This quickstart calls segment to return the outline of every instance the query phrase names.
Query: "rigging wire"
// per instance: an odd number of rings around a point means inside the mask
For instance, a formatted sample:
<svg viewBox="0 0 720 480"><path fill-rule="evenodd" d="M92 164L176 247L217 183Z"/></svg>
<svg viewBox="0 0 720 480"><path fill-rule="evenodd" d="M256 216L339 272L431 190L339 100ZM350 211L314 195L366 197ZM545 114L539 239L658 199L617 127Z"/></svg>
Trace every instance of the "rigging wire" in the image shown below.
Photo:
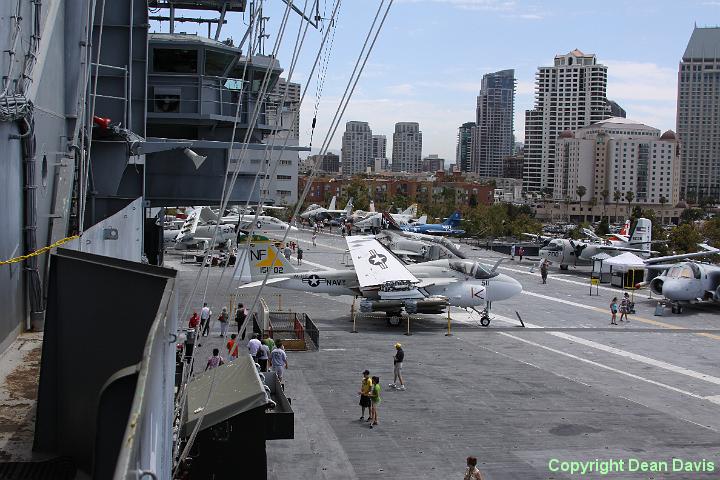
<svg viewBox="0 0 720 480"><path fill-rule="evenodd" d="M274 63L269 61L259 92L257 101L245 137L245 141L229 186L226 178L229 172L238 119L237 114L234 122L232 140L228 152L228 160L221 198L220 213L222 215L232 194L235 183L248 148L248 142L257 122L260 108L266 95L270 76L270 71ZM293 0L289 0L280 26L271 57L275 59L283 38ZM192 433L178 461L178 467L186 458L205 417L203 408ZM213 230L213 236L210 246L210 252L216 243L219 221ZM203 303L206 299L209 280L209 269L208 269L203 296ZM195 292L200 275L197 275L192 295L188 297L188 304ZM205 405L209 402L214 384L212 383ZM239 115L239 102L237 111Z"/></svg>
<svg viewBox="0 0 720 480"><path fill-rule="evenodd" d="M326 50L326 54L321 65L321 69L318 73L318 78L316 82L316 94L313 117L311 125L311 130L309 142L309 148L312 148L313 139L316 126L317 118L321 99L324 87L330 56L331 55L334 43L335 34L340 17L338 15L336 19L330 19L329 28L333 30L329 46Z"/></svg>
<svg viewBox="0 0 720 480"><path fill-rule="evenodd" d="M282 118L282 109L286 102L291 82L306 36L310 22L300 22L283 95L278 105L275 121L275 125L270 132L271 142L265 144L261 166L255 176L250 192L255 191L255 187L261 174L264 180L261 186L259 199L246 241L246 248L249 247L250 241L254 234L260 213L265 202L270 182L276 173L278 165L287 146L289 135L285 136L282 147L278 153L268 178L267 170L270 166L272 153L274 153ZM216 287L219 290L230 259L229 255L225 262ZM247 211L250 205L250 197L249 195L243 211ZM297 112L294 112L290 124L293 125L297 119ZM305 0L302 15L306 12L308 0ZM240 220L241 216L239 214L237 228L239 229ZM313 6L317 4L319 0L314 0ZM232 284L232 276L229 283Z"/></svg>
<svg viewBox="0 0 720 480"><path fill-rule="evenodd" d="M385 0L382 0L366 38L365 42L356 62L355 67L346 87L345 91L336 111L321 149L321 154L326 153L330 142L334 136L344 113L350 100L371 52L374 46L394 0L390 0L380 23L373 36L373 29L384 4ZM318 169L317 163L313 169L304 189L303 193L295 208L293 218L297 217L301 206L308 193L314 177ZM270 269L268 269L257 292L253 301L253 309L254 309L270 276ZM363 54L367 46L368 41L372 35L373 39L363 60ZM284 244L290 231L286 230L282 240ZM246 328L250 318L247 317L241 330ZM361 59L363 64L358 69ZM357 71L357 76L353 78Z"/></svg>

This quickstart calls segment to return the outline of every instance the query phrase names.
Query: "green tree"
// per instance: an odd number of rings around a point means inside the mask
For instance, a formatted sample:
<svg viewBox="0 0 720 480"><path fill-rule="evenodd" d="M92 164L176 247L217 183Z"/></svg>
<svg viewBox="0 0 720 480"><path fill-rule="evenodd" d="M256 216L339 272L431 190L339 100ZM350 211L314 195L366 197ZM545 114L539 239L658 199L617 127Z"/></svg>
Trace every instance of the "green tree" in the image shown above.
<svg viewBox="0 0 720 480"><path fill-rule="evenodd" d="M610 233L609 224L607 218L603 217L600 221L598 225L595 230L595 233L599 236L606 235Z"/></svg>
<svg viewBox="0 0 720 480"><path fill-rule="evenodd" d="M704 216L702 209L698 208L685 208L681 214L680 219L680 223L693 223L696 221L701 220Z"/></svg>
<svg viewBox="0 0 720 480"><path fill-rule="evenodd" d="M702 234L709 243L711 245L716 247L720 246L720 217L714 217L704 223L702 230Z"/></svg>
<svg viewBox="0 0 720 480"><path fill-rule="evenodd" d="M668 201L668 199L663 195L661 195L659 199L659 201L661 205L662 212L661 213L661 223L664 224L664 211L665 205Z"/></svg>
<svg viewBox="0 0 720 480"><path fill-rule="evenodd" d="M579 205L581 212L582 210L582 200L585 195L587 192L586 186L580 185L576 188L576 194L578 195L579 199ZM586 219L586 215L584 215L584 220Z"/></svg>
<svg viewBox="0 0 720 480"><path fill-rule="evenodd" d="M370 194L369 190L371 187L365 182L361 176L354 176L349 183L344 186L338 200L339 202L337 208L341 208L340 205L345 205L350 198L353 198L353 209L368 210L369 206Z"/></svg>
<svg viewBox="0 0 720 480"><path fill-rule="evenodd" d="M626 192L625 193L625 199L628 203L628 212L632 211L631 210L631 204L634 198L634 194L632 191L628 191Z"/></svg>
<svg viewBox="0 0 720 480"><path fill-rule="evenodd" d="M601 195L603 202L603 216L607 215L606 214L606 211L607 201L609 197L609 193L608 189L604 189L603 191L602 189Z"/></svg>
<svg viewBox="0 0 720 480"><path fill-rule="evenodd" d="M619 221L618 220L618 208L619 202L622 198L622 193L618 190L616 189L613 194L613 199L615 203L615 222Z"/></svg>
<svg viewBox="0 0 720 480"><path fill-rule="evenodd" d="M695 252L697 249L697 244L702 242L702 236L693 223L683 223L671 231L669 235L668 242L671 249L678 253L686 253Z"/></svg>

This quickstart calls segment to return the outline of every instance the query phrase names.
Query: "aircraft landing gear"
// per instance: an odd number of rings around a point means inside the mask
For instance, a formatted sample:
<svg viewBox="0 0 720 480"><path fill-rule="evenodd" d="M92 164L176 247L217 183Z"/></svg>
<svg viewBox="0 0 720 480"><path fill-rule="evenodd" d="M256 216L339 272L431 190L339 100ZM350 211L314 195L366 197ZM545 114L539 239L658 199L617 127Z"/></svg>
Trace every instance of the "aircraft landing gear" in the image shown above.
<svg viewBox="0 0 720 480"><path fill-rule="evenodd" d="M491 319L490 316L491 303L487 302L485 307L486 308L481 311L476 310L478 309L473 308L476 312L480 314L480 322L481 326L485 327L489 327Z"/></svg>
<svg viewBox="0 0 720 480"><path fill-rule="evenodd" d="M683 306L678 303L672 303L671 306L671 312L674 314L681 314L683 311Z"/></svg>
<svg viewBox="0 0 720 480"><path fill-rule="evenodd" d="M560 268L560 270L564 270L565 271L569 270L569 265L562 265L561 263Z"/></svg>

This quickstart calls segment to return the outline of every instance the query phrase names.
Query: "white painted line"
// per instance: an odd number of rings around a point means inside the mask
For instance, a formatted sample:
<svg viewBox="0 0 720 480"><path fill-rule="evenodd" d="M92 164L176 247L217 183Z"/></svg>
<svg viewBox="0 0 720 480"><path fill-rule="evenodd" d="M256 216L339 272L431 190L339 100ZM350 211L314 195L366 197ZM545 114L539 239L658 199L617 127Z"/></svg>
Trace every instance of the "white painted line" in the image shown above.
<svg viewBox="0 0 720 480"><path fill-rule="evenodd" d="M592 306L554 297L525 290L524 289L521 293L528 295L553 301L562 303L576 307L597 311L598 307ZM610 313L608 304L608 317Z"/></svg>
<svg viewBox="0 0 720 480"><path fill-rule="evenodd" d="M304 259L302 261L302 265L307 264L313 266L314 266L323 270L334 270L333 268L317 263L309 261L308 261ZM305 273L301 271L300 271L297 273ZM293 265L296 266L298 265Z"/></svg>
<svg viewBox="0 0 720 480"><path fill-rule="evenodd" d="M556 349L528 340L516 336L508 333L501 332L500 335L505 336L530 345L550 351L557 354L561 355L616 373L657 386L697 399L704 400L707 398L706 397L684 390L634 374L621 370L584 358Z"/></svg>
<svg viewBox="0 0 720 480"><path fill-rule="evenodd" d="M549 276L549 281L554 281L554 280L573 284L589 288L589 283L577 281L578 280L571 280L564 278L559 278L560 275L564 276L573 277L566 274L554 274ZM509 271L537 277L541 277L539 273L533 273L529 271L516 268L504 267L503 268L502 264L497 268ZM618 292L618 290L610 287L599 286L598 289L614 292ZM492 267L494 265L489 263L479 262L486 266Z"/></svg>
<svg viewBox="0 0 720 480"><path fill-rule="evenodd" d="M720 395L716 395L714 396L709 396L705 397L705 399L717 404L720 404Z"/></svg>
<svg viewBox="0 0 720 480"><path fill-rule="evenodd" d="M637 354L572 335L562 332L541 332L546 334L609 353L630 359L668 371L708 382L716 385L720 385L720 378L699 372L645 356ZM514 325L520 324L517 320L507 317L493 314L491 319ZM532 324L525 321L526 326L532 328L544 328L541 326ZM471 320L472 315L468 314L468 320Z"/></svg>

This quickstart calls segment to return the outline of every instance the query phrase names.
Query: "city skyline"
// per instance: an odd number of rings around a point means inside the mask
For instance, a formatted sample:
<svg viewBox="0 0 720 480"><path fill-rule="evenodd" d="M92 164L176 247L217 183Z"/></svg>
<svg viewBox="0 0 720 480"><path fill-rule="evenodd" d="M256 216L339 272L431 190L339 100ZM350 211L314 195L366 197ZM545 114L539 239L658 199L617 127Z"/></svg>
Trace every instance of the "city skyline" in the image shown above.
<svg viewBox="0 0 720 480"><path fill-rule="evenodd" d="M524 140L524 111L532 108L534 75L538 67L549 65L553 57L576 49L597 54L598 62L608 66L608 98L618 102L627 112L628 118L666 130L676 128L677 69L696 22L700 26L711 25L720 12L720 3L703 0L684 2L665 1L624 3L610 1L598 7L562 0L547 4L529 1L471 0L396 0L330 148L335 154L340 152L342 125L351 119L371 123L374 133L388 136L387 150L392 151L391 136L395 122L414 121L419 123L424 135L424 155L434 152L454 163L458 126L475 119L475 103L483 74L513 68L518 81L514 116L515 136L518 141ZM343 3L324 90L320 100L313 144L315 154L330 122L378 2ZM310 87L301 109L300 143L308 145L314 113L316 74L309 80L311 61L300 60L292 81L304 84L310 80ZM291 17L285 41L278 56L284 68L289 67L297 20ZM272 20L267 25L272 37L267 41L269 51L284 8L279 2L265 7ZM622 35L597 34L584 20L597 24L613 24ZM244 26L237 20L230 20L224 31L239 41ZM319 44L320 31L308 32L307 52ZM488 38L503 38L502 42L477 42L478 31ZM624 15L618 16L613 4L624 7ZM186 24L182 31L193 31L194 25ZM644 19L639 28L637 18Z"/></svg>

